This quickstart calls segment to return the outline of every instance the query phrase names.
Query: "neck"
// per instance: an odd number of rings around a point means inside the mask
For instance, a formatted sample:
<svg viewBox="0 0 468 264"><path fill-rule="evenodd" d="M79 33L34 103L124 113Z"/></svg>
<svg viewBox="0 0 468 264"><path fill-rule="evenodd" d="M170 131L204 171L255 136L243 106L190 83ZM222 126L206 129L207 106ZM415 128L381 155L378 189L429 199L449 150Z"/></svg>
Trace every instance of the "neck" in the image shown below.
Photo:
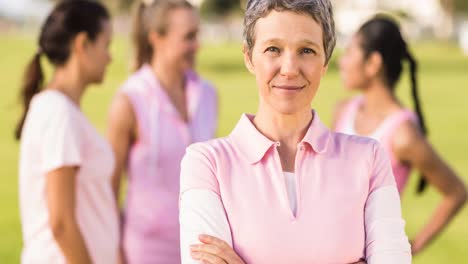
<svg viewBox="0 0 468 264"><path fill-rule="evenodd" d="M398 104L398 101L395 96L391 91L391 87L390 87L382 82L378 81L374 81L365 89L364 96L364 103L363 107L366 112L376 113L387 112L387 110L396 104Z"/></svg>
<svg viewBox="0 0 468 264"><path fill-rule="evenodd" d="M306 133L313 117L312 111L309 108L293 114L285 114L260 106L256 116L253 121L254 124L261 133L272 140L279 142L283 146L294 149L296 148L298 143L302 140Z"/></svg>
<svg viewBox="0 0 468 264"><path fill-rule="evenodd" d="M164 89L170 93L173 92L180 92L184 90L185 86L185 77L184 72L173 65L170 65L166 63L159 62L158 60L154 59L151 65L154 73Z"/></svg>
<svg viewBox="0 0 468 264"><path fill-rule="evenodd" d="M79 72L66 66L62 68L57 68L54 73L51 81L48 85L49 89L57 90L61 92L71 99L76 105L80 106L80 102L86 86L86 84L80 76Z"/></svg>

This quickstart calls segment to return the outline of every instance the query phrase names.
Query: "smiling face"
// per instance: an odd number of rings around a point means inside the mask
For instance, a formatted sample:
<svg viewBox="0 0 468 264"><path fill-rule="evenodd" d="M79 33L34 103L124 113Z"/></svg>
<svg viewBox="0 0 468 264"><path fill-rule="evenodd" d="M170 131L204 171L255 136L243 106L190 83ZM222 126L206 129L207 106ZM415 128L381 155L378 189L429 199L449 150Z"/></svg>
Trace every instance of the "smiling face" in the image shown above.
<svg viewBox="0 0 468 264"><path fill-rule="evenodd" d="M164 35L156 34L152 42L153 49L155 52L157 59L162 61L166 65L170 65L179 71L185 71L194 67L196 56L199 46L198 38L199 26L199 18L197 13L192 8L182 7L169 11L167 24L167 31Z"/></svg>
<svg viewBox="0 0 468 264"><path fill-rule="evenodd" d="M310 105L315 95L321 80L327 69L325 52L323 47L322 28L310 15L286 11L279 12L272 10L268 15L257 20L255 27L255 43L250 51L244 46L244 57L246 65L250 72L255 75L260 97L260 107L266 107L275 112L283 114L293 114L303 111L310 111Z"/></svg>

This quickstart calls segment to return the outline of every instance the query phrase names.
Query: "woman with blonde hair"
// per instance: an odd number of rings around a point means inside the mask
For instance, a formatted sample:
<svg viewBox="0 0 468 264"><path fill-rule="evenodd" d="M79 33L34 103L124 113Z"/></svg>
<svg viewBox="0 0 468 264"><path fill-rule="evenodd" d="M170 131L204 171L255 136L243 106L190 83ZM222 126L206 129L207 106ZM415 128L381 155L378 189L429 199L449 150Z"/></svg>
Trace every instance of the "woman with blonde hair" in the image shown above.
<svg viewBox="0 0 468 264"><path fill-rule="evenodd" d="M180 255L178 213L178 205L180 162L187 146L194 142L208 140L214 136L217 119L217 97L214 88L194 72L195 57L198 49L199 16L193 6L185 0L158 0L156 1L143 1L138 4L134 25L134 38L136 70L124 83L118 93L111 108L108 130L108 136L116 155L117 164L113 180L115 194L118 201L123 172L128 173L128 188L122 225L122 246L127 263L180 263Z"/></svg>

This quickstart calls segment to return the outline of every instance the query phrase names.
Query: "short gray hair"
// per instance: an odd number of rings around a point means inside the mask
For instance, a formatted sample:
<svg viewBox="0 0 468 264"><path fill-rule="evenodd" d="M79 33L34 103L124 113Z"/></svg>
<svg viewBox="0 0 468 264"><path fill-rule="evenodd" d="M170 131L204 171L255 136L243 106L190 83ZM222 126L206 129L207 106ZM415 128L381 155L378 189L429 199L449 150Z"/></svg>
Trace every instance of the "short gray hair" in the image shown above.
<svg viewBox="0 0 468 264"><path fill-rule="evenodd" d="M243 36L249 50L251 51L255 43L255 26L258 19L267 16L271 10L282 11L289 11L306 14L310 15L317 23L321 25L323 34L323 45L326 57L325 64L328 64L334 49L336 42L335 30L332 7L330 0L248 0L244 20L244 29Z"/></svg>

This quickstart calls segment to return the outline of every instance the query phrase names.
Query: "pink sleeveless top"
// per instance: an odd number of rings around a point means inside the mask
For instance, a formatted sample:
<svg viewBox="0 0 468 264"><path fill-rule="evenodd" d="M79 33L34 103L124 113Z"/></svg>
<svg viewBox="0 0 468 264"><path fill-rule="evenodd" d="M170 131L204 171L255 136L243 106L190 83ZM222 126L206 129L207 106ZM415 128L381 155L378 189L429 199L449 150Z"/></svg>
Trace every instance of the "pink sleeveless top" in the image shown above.
<svg viewBox="0 0 468 264"><path fill-rule="evenodd" d="M121 90L130 100L136 117L138 133L138 137L130 149L128 160L128 191L126 199L123 230L123 244L128 263L180 263L180 246L179 239L178 206L180 163L185 152L186 147L192 143L210 139L214 136L217 120L217 96L213 87L201 79L194 72L187 72L186 77L186 99L190 122L186 123L181 119L178 112L156 78L150 66L145 64L141 69L134 73L124 84Z"/></svg>
<svg viewBox="0 0 468 264"><path fill-rule="evenodd" d="M401 162L394 154L392 148L392 143L394 135L398 127L408 120L415 123L418 122L415 113L410 110L405 109L394 113L386 118L378 127L372 134L367 136L379 141L388 154L390 158L394 176L396 181L398 190L401 196L401 194L407 182L411 170L410 166ZM338 118L335 130L342 133L354 135L358 135L354 127L357 111L362 104L364 99L362 96L357 96L350 101L345 107L341 114Z"/></svg>

